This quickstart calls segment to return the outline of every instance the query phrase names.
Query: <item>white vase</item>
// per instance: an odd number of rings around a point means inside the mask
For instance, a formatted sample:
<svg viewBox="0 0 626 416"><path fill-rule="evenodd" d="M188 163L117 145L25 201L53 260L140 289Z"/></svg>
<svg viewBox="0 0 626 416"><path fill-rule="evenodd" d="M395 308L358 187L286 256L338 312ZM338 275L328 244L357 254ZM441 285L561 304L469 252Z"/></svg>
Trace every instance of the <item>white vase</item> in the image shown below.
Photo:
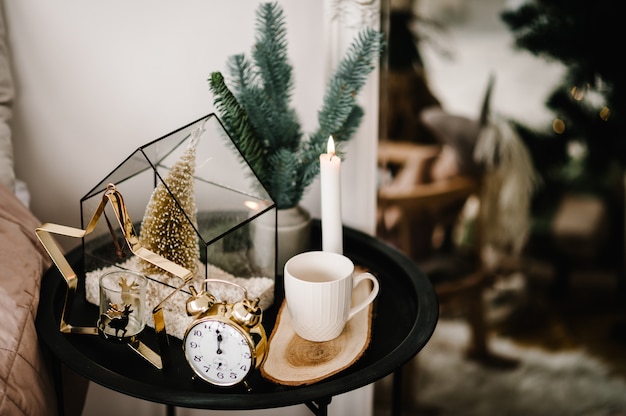
<svg viewBox="0 0 626 416"><path fill-rule="evenodd" d="M284 264L292 257L297 254L308 250L311 244L310 240L311 218L310 214L307 210L300 206L287 209L279 209L277 212L277 235L278 241L277 264L277 269L279 274L283 273Z"/></svg>
<svg viewBox="0 0 626 416"><path fill-rule="evenodd" d="M310 239L311 219L310 213L304 208L300 206L286 209L278 209L276 221L274 230L274 222L272 216L263 216L256 219L252 224L255 258L255 264L265 275L272 276L276 273L282 276L284 265L287 260L297 254L308 250L311 245ZM275 268L271 251L276 247ZM277 239L276 245L275 235Z"/></svg>

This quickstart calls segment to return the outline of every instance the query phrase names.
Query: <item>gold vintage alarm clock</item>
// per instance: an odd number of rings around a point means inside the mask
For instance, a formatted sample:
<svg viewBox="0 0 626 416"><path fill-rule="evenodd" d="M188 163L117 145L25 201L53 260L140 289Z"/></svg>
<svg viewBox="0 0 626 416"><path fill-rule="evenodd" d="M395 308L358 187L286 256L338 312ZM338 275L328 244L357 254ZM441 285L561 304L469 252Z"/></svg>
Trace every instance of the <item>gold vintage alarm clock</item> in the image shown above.
<svg viewBox="0 0 626 416"><path fill-rule="evenodd" d="M185 358L197 377L215 386L227 387L241 384L252 371L260 366L266 354L267 336L262 324L262 310L258 305L259 299L248 300L246 289L231 282L214 279L206 279L203 283L204 288L208 282L217 282L236 286L245 294L241 301L234 303L219 302L206 288L199 292L191 285L192 296L186 302L187 314L195 318L185 331L183 342L183 347Z"/></svg>

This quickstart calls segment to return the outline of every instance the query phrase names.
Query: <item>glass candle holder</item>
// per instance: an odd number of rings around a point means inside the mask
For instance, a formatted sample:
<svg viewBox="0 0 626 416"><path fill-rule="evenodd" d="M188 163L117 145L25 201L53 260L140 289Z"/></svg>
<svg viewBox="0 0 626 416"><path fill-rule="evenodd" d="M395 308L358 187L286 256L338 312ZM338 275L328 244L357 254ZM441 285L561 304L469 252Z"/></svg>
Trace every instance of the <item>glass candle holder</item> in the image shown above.
<svg viewBox="0 0 626 416"><path fill-rule="evenodd" d="M99 280L99 316L98 325L99 333L106 339L119 342L128 342L142 332L146 324L146 298L147 278L140 274L128 271L114 271L103 274Z"/></svg>

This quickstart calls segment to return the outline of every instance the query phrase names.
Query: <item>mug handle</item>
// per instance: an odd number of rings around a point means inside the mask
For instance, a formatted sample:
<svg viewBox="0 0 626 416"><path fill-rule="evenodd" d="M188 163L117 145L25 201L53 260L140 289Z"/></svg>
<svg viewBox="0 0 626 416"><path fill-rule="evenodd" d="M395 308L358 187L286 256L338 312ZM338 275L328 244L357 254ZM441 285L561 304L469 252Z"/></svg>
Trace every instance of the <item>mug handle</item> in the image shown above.
<svg viewBox="0 0 626 416"><path fill-rule="evenodd" d="M368 296L358 304L354 306L350 309L349 314L347 320L350 320L354 315L373 302L379 291L379 283L376 277L368 272L360 274L353 279L353 289L357 287L359 283L365 280L369 280L372 282L373 286Z"/></svg>

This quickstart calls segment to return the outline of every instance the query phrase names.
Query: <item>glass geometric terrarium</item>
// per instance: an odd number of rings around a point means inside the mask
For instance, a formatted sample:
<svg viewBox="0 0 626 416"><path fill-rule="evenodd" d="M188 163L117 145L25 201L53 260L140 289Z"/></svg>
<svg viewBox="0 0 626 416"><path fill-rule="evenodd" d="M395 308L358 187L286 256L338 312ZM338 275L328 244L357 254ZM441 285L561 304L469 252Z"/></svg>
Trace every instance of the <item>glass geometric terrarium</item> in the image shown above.
<svg viewBox="0 0 626 416"><path fill-rule="evenodd" d="M261 308L266 309L274 303L276 288L276 206L226 132L216 114L209 114L137 149L87 193L81 200L81 225L85 230L109 185L113 184L122 197L136 233L143 246L192 271L194 276L191 282L198 291L205 279L227 280L244 287L249 298L259 297ZM156 268L133 254L126 245L123 231L116 220L111 207L106 205L103 217L83 239L84 267L86 278L86 295L89 302L98 304L98 279L104 273L118 269L130 270L144 274L149 280L148 311L181 285L181 279ZM191 318L185 315L185 302L190 294L188 285L163 305L168 334L181 338ZM207 287L219 300L235 301L241 298L241 292L227 284ZM154 326L150 316L147 325Z"/></svg>

